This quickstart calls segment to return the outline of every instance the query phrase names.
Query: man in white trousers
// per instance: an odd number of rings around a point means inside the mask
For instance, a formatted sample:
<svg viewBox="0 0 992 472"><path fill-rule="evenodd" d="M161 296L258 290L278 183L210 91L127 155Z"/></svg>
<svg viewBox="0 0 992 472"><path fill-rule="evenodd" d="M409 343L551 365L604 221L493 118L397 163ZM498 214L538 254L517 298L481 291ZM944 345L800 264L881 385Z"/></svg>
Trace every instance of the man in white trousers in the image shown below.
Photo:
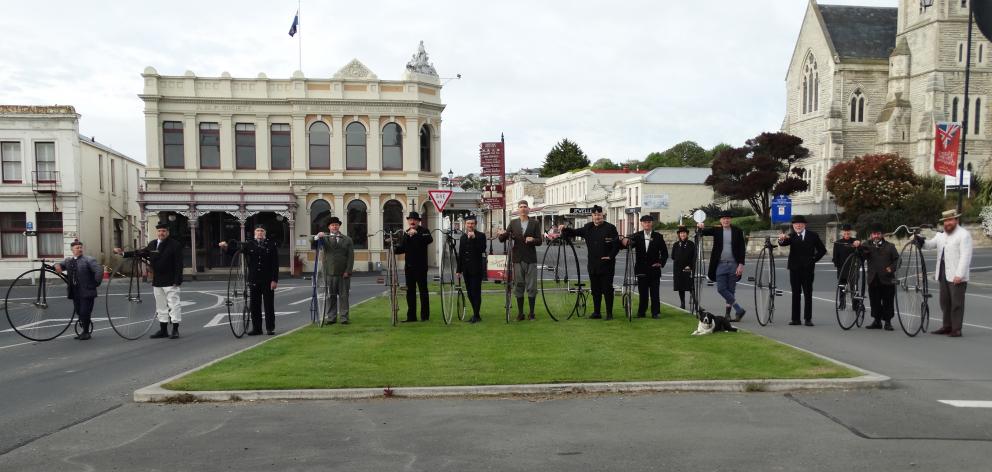
<svg viewBox="0 0 992 472"><path fill-rule="evenodd" d="M115 248L114 253L129 257L140 257L147 259L153 275L153 290L156 308L156 313L159 323L159 331L151 335L152 339L168 338L173 339L179 338L179 325L181 319L180 287L182 283L183 269L183 246L181 242L169 237L169 225L161 223L156 226L157 238L153 240L143 249L125 252L120 248ZM172 323L172 334L168 334L168 325Z"/></svg>

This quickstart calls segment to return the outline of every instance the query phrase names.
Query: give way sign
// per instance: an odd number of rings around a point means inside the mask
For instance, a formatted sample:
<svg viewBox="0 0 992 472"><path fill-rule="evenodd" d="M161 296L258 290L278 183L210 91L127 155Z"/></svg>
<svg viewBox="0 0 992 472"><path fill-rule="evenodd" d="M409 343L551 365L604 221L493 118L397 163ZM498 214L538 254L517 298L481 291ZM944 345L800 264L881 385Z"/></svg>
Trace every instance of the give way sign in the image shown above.
<svg viewBox="0 0 992 472"><path fill-rule="evenodd" d="M429 190L428 195L435 208L439 213L443 211L444 208L450 199L452 194L452 190Z"/></svg>

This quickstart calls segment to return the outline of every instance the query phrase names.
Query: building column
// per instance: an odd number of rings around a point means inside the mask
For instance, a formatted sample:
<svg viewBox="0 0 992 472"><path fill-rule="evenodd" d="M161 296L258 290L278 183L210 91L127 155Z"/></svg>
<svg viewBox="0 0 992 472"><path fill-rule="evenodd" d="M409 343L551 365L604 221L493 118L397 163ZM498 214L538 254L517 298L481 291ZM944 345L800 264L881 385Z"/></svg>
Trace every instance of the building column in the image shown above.
<svg viewBox="0 0 992 472"><path fill-rule="evenodd" d="M290 206L289 210L284 215L288 221L288 229L289 239L288 243L289 249L290 272L291 276L295 276L293 269L296 263L296 256L295 258L296 250L295 215L296 209Z"/></svg>
<svg viewBox="0 0 992 472"><path fill-rule="evenodd" d="M199 211L192 210L188 212L184 212L184 216L186 216L188 220L188 224L190 232L191 252L192 279L196 281L197 267L197 248L196 231L198 224Z"/></svg>
<svg viewBox="0 0 992 472"><path fill-rule="evenodd" d="M381 136L381 125L379 116L369 115L368 120L369 126L366 143L367 157L367 170L371 172L378 172L382 170L382 162L381 145L382 141Z"/></svg>
<svg viewBox="0 0 992 472"><path fill-rule="evenodd" d="M432 136L431 149L431 173L444 174L444 172L441 166L442 159L441 158L441 124L439 119L434 125ZM419 129L418 131L418 145L419 143Z"/></svg>
<svg viewBox="0 0 992 472"><path fill-rule="evenodd" d="M163 150L160 142L161 132L159 121L159 116L157 112L145 112L146 155L148 160L147 167L150 170L149 177L158 177L160 173L159 169L164 168L163 161L164 157L162 154ZM188 131L184 130L184 133Z"/></svg>
<svg viewBox="0 0 992 472"><path fill-rule="evenodd" d="M198 151L198 137L199 139L198 126L196 120L196 115L192 113L184 114L183 125L183 130L184 168L190 170L194 170L200 168L197 161Z"/></svg>
<svg viewBox="0 0 992 472"><path fill-rule="evenodd" d="M221 114L219 135L220 149L220 169L224 171L233 171L236 169L234 159L233 146L234 148L234 133L231 114Z"/></svg>
<svg viewBox="0 0 992 472"><path fill-rule="evenodd" d="M333 115L332 119L330 148L331 156L331 170L337 172L343 172L345 168L345 154L346 150L345 143L345 135L343 127L343 115Z"/></svg>
<svg viewBox="0 0 992 472"><path fill-rule="evenodd" d="M305 115L293 115L291 129L291 170L299 172L305 172L308 167L308 144L307 135L308 131L306 127Z"/></svg>
<svg viewBox="0 0 992 472"><path fill-rule="evenodd" d="M267 115L256 115L255 124L255 148L256 170L266 171L271 169L270 142L269 119Z"/></svg>
<svg viewBox="0 0 992 472"><path fill-rule="evenodd" d="M372 235L383 228L383 216L381 198L380 194L370 194L369 221L369 229L368 233ZM369 240L369 250L383 250L382 238L377 236ZM372 262L378 262L378 253L376 259Z"/></svg>

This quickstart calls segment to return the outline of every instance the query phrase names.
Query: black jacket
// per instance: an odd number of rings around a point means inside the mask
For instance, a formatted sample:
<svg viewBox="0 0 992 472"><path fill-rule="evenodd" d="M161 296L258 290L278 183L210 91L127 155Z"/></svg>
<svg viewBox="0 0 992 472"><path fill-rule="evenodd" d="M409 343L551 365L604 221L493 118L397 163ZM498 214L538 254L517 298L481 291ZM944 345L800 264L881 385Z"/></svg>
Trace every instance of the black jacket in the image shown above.
<svg viewBox="0 0 992 472"><path fill-rule="evenodd" d="M843 239L839 239L833 243L832 260L833 265L839 270L851 254L855 253L856 249L853 245L857 238L852 238L847 240Z"/></svg>
<svg viewBox="0 0 992 472"><path fill-rule="evenodd" d="M181 242L171 237L158 244L158 240L152 240L145 248L134 251L124 252L124 257L131 257L138 256L148 260L153 276L153 287L168 287L181 285L183 280L183 246Z"/></svg>
<svg viewBox="0 0 992 472"><path fill-rule="evenodd" d="M426 274L428 271L428 246L433 243L433 238L429 230L421 226L417 226L417 231L415 235L411 236L406 232L409 229L404 229L395 249L395 254L405 254L405 264L404 269L407 274Z"/></svg>
<svg viewBox="0 0 992 472"><path fill-rule="evenodd" d="M779 242L779 246L790 246L790 251L787 264L787 270L811 271L815 268L815 264L825 256L826 250L824 245L818 234L808 229L805 232L805 236L802 240L798 233L792 232L783 240Z"/></svg>
<svg viewBox="0 0 992 472"><path fill-rule="evenodd" d="M512 236L513 242L511 253L512 262L533 263L537 263L536 247L543 244L543 239L540 221L533 218L529 218L527 230L523 231L521 222L519 218L510 221L506 233L498 238L502 243ZM531 237L535 239L530 243L526 243L526 237Z"/></svg>
<svg viewBox="0 0 992 472"><path fill-rule="evenodd" d="M632 247L635 251L635 274L640 275L647 275L655 278L660 277L662 268L667 264L668 256L668 249L663 236L659 233L652 231L647 249L645 249L645 236L643 230L636 233L629 235L628 248ZM662 267L653 267L655 263L660 263Z"/></svg>
<svg viewBox="0 0 992 472"><path fill-rule="evenodd" d="M467 234L463 233L460 238L458 250L457 265L457 272L466 275L482 275L486 273L487 267L487 256L486 251L487 239L484 233L476 231L473 239L469 239Z"/></svg>
<svg viewBox="0 0 992 472"><path fill-rule="evenodd" d="M873 242L864 242L860 247L861 253L866 261L866 270L867 280L869 284L895 285L897 281L895 272L897 268L899 259L899 253L894 244L883 239L877 244Z"/></svg>
<svg viewBox="0 0 992 472"><path fill-rule="evenodd" d="M247 258L248 274L248 280L250 284L267 286L274 282L278 282L279 270L278 245L273 241L265 238L260 245L255 239L242 243L232 240L228 242L227 254L233 255L239 248Z"/></svg>
<svg viewBox="0 0 992 472"><path fill-rule="evenodd" d="M696 246L694 242L688 239L684 241L678 240L672 245L671 255L673 263L674 290L679 291L686 291L692 289L692 272L694 269L696 261ZM688 267L688 271L684 270Z"/></svg>
<svg viewBox="0 0 992 472"><path fill-rule="evenodd" d="M597 226L591 222L579 229L565 228L563 232L563 237L570 238L577 236L583 237L587 247L588 254L587 271L590 276L612 276L615 271L615 258L620 249L620 239L616 228L613 224L604 221L601 225ZM604 261L603 257L609 258Z"/></svg>
<svg viewBox="0 0 992 472"><path fill-rule="evenodd" d="M81 298L96 298L98 294L97 288L102 284L104 268L92 257L84 255L75 260L75 275L69 272L72 264L73 256L66 257L60 265L63 271L63 274L70 283L68 287L68 299Z"/></svg>
<svg viewBox="0 0 992 472"><path fill-rule="evenodd" d="M723 246L723 228L719 226L705 228L701 231L703 236L713 236L713 245L709 261L707 277L712 281L715 281L717 268L722 254ZM731 225L731 247L734 258L738 265L745 265L746 249L746 243L743 232L740 228Z"/></svg>

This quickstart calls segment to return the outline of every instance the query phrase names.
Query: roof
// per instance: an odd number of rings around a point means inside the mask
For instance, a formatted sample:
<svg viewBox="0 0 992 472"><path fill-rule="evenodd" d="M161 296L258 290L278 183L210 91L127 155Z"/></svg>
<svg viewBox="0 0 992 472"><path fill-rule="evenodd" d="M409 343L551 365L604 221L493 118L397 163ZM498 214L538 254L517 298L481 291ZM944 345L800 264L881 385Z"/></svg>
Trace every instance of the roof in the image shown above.
<svg viewBox="0 0 992 472"><path fill-rule="evenodd" d="M32 105L0 105L0 113L7 114L68 114L73 115L77 113L72 105L56 105L48 106L42 105L38 106Z"/></svg>
<svg viewBox="0 0 992 472"><path fill-rule="evenodd" d="M667 167L660 167L652 170L648 175L644 176L644 183L669 184L703 184L712 172L710 168Z"/></svg>
<svg viewBox="0 0 992 472"><path fill-rule="evenodd" d="M837 55L842 58L865 59L888 59L896 44L898 20L898 8L836 5L817 5L827 33Z"/></svg>
<svg viewBox="0 0 992 472"><path fill-rule="evenodd" d="M95 141L95 137L90 137L80 134L79 136L80 142L102 150L107 153L111 153L132 162L140 167L144 168L145 164L134 159L121 152L114 149L104 144Z"/></svg>
<svg viewBox="0 0 992 472"><path fill-rule="evenodd" d="M649 171L645 170L617 169L590 169L592 173L599 174L643 174Z"/></svg>

